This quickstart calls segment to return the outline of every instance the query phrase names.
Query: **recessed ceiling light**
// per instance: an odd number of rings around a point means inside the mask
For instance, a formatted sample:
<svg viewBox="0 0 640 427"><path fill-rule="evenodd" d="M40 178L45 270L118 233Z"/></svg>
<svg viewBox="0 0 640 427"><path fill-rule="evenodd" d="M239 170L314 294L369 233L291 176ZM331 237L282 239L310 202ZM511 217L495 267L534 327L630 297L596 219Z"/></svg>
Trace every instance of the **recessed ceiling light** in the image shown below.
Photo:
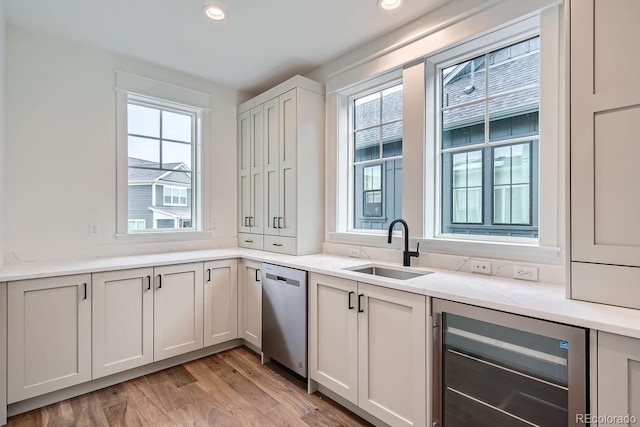
<svg viewBox="0 0 640 427"><path fill-rule="evenodd" d="M401 0L378 0L378 7L383 8L381 9L389 10L397 8L401 3Z"/></svg>
<svg viewBox="0 0 640 427"><path fill-rule="evenodd" d="M226 19L228 15L226 11L222 7L215 5L205 5L202 10L205 15L209 18L216 21L220 21Z"/></svg>

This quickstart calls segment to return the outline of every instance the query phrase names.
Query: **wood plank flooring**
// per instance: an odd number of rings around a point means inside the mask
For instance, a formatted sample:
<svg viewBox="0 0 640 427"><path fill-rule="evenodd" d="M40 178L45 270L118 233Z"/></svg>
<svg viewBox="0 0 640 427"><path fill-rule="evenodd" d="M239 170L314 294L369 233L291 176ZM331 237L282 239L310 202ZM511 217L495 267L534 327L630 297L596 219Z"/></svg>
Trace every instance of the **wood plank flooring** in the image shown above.
<svg viewBox="0 0 640 427"><path fill-rule="evenodd" d="M307 395L305 382L273 364L261 365L259 356L244 347L239 347L94 392L9 418L9 426L213 426L233 427L258 426L327 426L370 426L370 424L319 393Z"/></svg>

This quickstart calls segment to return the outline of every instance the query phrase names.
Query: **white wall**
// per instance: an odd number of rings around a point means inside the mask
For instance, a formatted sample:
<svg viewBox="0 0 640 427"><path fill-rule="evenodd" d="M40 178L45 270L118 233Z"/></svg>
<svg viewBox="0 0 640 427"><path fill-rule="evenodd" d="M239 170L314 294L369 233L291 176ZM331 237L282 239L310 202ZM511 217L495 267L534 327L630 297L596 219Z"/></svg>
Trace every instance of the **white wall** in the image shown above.
<svg viewBox="0 0 640 427"><path fill-rule="evenodd" d="M4 198L5 200L4 185L5 157L4 153L5 149L5 62L5 25L4 2L0 0L0 268L4 263Z"/></svg>
<svg viewBox="0 0 640 427"><path fill-rule="evenodd" d="M41 36L9 25L7 31L6 101L7 105L6 128L5 263L54 260L81 257L108 256L196 249L236 245L236 105L249 97L214 83L127 57ZM209 239L163 243L140 243L116 238L116 99L114 70L121 70L208 93L211 97L211 145L207 151L203 146L203 168L208 168L211 222L216 221L218 229ZM90 238L88 230L89 221L98 223L99 234Z"/></svg>

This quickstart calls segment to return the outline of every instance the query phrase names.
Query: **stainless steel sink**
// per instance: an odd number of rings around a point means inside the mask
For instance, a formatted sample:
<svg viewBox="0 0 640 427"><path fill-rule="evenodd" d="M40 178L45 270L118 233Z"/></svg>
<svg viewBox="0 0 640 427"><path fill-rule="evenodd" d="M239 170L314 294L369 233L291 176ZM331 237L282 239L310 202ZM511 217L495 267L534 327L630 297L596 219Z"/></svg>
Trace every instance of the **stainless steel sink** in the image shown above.
<svg viewBox="0 0 640 427"><path fill-rule="evenodd" d="M422 271L388 267L389 266L369 265L364 266L347 268L347 270L371 275L396 279L401 280L406 280L433 273L430 271Z"/></svg>

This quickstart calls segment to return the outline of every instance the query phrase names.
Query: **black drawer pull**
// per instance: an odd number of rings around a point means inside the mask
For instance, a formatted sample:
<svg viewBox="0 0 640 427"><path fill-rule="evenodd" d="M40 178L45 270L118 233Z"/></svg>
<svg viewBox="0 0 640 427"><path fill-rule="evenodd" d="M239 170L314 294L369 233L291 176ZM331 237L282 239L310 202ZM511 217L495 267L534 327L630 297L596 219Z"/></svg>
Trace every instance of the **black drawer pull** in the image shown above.
<svg viewBox="0 0 640 427"><path fill-rule="evenodd" d="M354 309L354 306L352 304L351 296L356 293L352 291L351 290L348 294L348 309L350 310Z"/></svg>
<svg viewBox="0 0 640 427"><path fill-rule="evenodd" d="M277 247L281 247L284 245L281 243L274 243L272 245Z"/></svg>
<svg viewBox="0 0 640 427"><path fill-rule="evenodd" d="M358 313L362 313L365 311L362 308L362 302L361 298L365 295L363 294L359 294L358 297Z"/></svg>
<svg viewBox="0 0 640 427"><path fill-rule="evenodd" d="M253 243L253 240L244 240L245 243Z"/></svg>
<svg viewBox="0 0 640 427"><path fill-rule="evenodd" d="M260 269L256 269L255 272L255 280L256 282L260 282L261 281L260 279L260 275L258 274L260 271Z"/></svg>
<svg viewBox="0 0 640 427"><path fill-rule="evenodd" d="M84 296L83 299L86 300L87 298L87 283L83 283L84 292Z"/></svg>
<svg viewBox="0 0 640 427"><path fill-rule="evenodd" d="M158 275L158 279L159 285L158 289L161 289L162 285L162 275Z"/></svg>
<svg viewBox="0 0 640 427"><path fill-rule="evenodd" d="M207 269L208 277L207 282L210 282L211 280L211 269Z"/></svg>
<svg viewBox="0 0 640 427"><path fill-rule="evenodd" d="M148 290L152 289L151 288L151 276L149 275L147 276L146 276L148 283L147 291Z"/></svg>

